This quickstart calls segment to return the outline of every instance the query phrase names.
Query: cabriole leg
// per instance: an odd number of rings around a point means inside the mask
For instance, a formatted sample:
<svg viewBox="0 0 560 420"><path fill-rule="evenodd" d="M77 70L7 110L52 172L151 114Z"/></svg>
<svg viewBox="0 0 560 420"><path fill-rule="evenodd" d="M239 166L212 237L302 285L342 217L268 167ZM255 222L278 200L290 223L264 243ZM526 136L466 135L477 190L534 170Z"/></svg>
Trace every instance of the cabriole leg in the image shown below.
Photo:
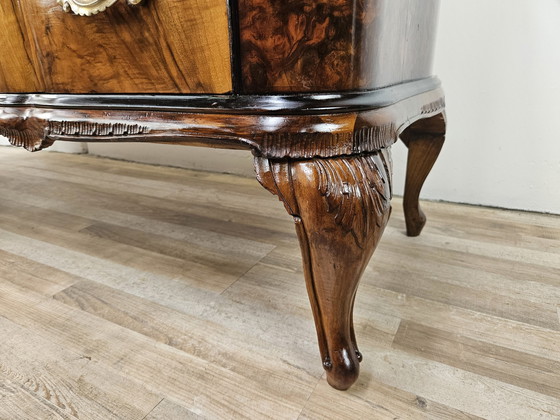
<svg viewBox="0 0 560 420"><path fill-rule="evenodd" d="M390 214L391 176L389 149L382 152L357 156L295 161L256 158L255 162L259 181L270 191L278 196L294 219L302 253L307 288L315 320L322 359L329 384L338 389L344 390L350 387L358 377L361 358L355 339L352 316L355 295L360 278L381 236Z"/></svg>
<svg viewBox="0 0 560 420"><path fill-rule="evenodd" d="M426 222L426 218L419 204L419 198L422 187L425 181L438 157L445 140L445 131L446 127L445 114L441 113L431 118L420 120L408 127L401 135L402 140L408 148L408 154L407 169L403 205L407 231L407 236L418 236L421 232Z"/></svg>

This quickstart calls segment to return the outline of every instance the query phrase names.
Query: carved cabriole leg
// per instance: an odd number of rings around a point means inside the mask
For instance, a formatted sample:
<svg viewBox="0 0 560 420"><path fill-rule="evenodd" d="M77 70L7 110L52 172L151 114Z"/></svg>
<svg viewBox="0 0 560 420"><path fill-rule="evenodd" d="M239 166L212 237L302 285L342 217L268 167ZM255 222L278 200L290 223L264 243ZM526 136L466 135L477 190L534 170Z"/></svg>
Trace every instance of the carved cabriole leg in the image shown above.
<svg viewBox="0 0 560 420"><path fill-rule="evenodd" d="M358 378L361 357L356 342L352 319L352 313L356 291L361 276L379 240L390 215L391 181L390 149L381 152L357 156L304 160L273 160L257 157L255 163L258 179L264 187L278 196L294 219L302 253L307 288L315 320L322 359L329 384L338 389L348 389Z"/></svg>
<svg viewBox="0 0 560 420"><path fill-rule="evenodd" d="M416 122L406 129L401 135L402 140L408 148L408 155L407 170L403 203L407 232L407 236L418 236L421 232L426 222L426 218L419 204L419 198L422 187L434 164L439 154L444 143L446 126L445 113L441 113L431 118L423 119Z"/></svg>

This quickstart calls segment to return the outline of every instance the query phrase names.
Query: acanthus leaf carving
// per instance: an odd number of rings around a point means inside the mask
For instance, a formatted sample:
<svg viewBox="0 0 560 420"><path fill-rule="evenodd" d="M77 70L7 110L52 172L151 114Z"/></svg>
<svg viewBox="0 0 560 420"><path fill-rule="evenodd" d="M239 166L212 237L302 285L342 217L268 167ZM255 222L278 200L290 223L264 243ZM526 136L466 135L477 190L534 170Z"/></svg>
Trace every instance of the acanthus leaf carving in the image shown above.
<svg viewBox="0 0 560 420"><path fill-rule="evenodd" d="M333 217L336 224L340 225L344 231L351 233L354 237L357 245L362 248L372 227L371 222L381 227L384 217L389 210L392 196L392 168L390 149L383 149L378 152L351 156L343 156L325 159L319 158L298 161L278 160L271 160L259 157L255 158L255 165L257 169L257 178L262 185L278 197L285 205L288 212L295 217L300 217L297 189L300 177L306 176L316 183L317 188L325 203L327 213Z"/></svg>
<svg viewBox="0 0 560 420"><path fill-rule="evenodd" d="M363 248L367 239L367 235L372 229L371 223L375 223L379 228L382 224L382 220L390 208L391 192L391 174L385 169L390 166L386 163L388 159L384 149L378 153L357 156L350 158L324 159L317 159L315 164L319 177L319 191L326 201L329 213L333 215L337 224L341 226L343 230L352 234L358 247Z"/></svg>

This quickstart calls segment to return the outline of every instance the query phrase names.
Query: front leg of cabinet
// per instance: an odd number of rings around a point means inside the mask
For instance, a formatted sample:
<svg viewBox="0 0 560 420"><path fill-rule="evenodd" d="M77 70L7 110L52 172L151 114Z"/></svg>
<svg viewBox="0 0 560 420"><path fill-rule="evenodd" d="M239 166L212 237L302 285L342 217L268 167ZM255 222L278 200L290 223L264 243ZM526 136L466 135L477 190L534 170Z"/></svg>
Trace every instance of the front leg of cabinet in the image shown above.
<svg viewBox="0 0 560 420"><path fill-rule="evenodd" d="M370 259L386 225L391 211L390 200L391 196L390 149L375 153L354 156L294 161L256 158L256 165L259 182L269 190L278 196L294 219L302 253L307 289L314 316L322 360L329 384L335 388L343 390L348 388L358 379L361 357L355 338L352 316L355 296L361 276Z"/></svg>

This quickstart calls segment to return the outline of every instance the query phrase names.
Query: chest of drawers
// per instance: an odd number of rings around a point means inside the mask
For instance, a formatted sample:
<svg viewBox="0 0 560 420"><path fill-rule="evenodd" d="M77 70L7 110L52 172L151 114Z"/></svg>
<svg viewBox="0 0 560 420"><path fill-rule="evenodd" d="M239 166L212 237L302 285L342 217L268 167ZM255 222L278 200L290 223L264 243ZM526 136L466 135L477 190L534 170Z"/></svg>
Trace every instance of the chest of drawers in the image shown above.
<svg viewBox="0 0 560 420"><path fill-rule="evenodd" d="M307 288L315 320L322 362L330 385L345 390L357 379L361 358L353 328L352 309L359 280L381 236L389 216L392 191L390 146L400 137L410 149L404 202L408 235L418 235L426 220L418 205L419 191L438 155L445 137L444 99L439 80L431 74L438 0L194 0L1 0L0 13L0 133L13 144L36 152L58 141L97 142L154 142L249 150L253 153L258 181L281 200L294 220L301 248Z"/></svg>

